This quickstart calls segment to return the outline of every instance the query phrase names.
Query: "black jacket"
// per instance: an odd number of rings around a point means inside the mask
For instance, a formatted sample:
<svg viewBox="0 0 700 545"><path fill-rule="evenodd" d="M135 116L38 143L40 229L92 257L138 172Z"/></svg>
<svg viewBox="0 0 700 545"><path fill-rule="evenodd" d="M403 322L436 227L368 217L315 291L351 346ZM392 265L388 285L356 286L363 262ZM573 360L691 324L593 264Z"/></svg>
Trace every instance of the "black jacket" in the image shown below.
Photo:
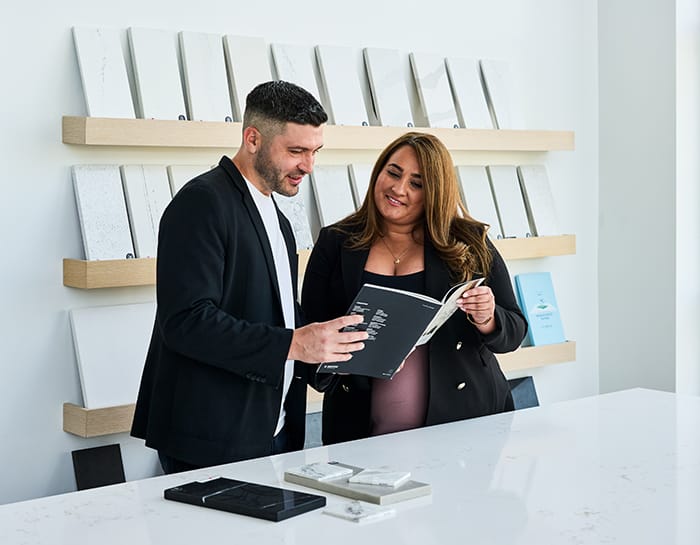
<svg viewBox="0 0 700 545"><path fill-rule="evenodd" d="M482 336L461 311L456 312L434 335L429 343L429 395L426 426L512 410L513 406L508 385L493 353L511 352L519 347L527 331L527 324L516 302L506 265L494 246L488 242L494 260L486 284L491 287L496 299L495 317L497 329L490 335ZM302 307L308 320L321 321L346 313L349 305L361 286L368 250L349 250L344 245L346 236L331 228L321 230L306 270L302 295ZM327 444L367 437L370 431L371 380L363 376L344 375L336 378L324 396L323 413L323 442ZM430 242L426 239L424 255L426 294L440 300L451 285L448 268L440 259Z"/></svg>
<svg viewBox="0 0 700 545"><path fill-rule="evenodd" d="M195 178L180 190L166 209L160 224L157 269L157 314L140 387L131 435L147 440L145 444L183 462L204 466L226 463L270 454L273 434L279 414L284 365L292 339L292 330L285 328L281 302L272 254L263 223L243 178L231 160L224 156L216 168ZM306 392L306 365L297 364L286 404L286 425L295 448L303 448ZM297 282L297 254L290 224L278 210L281 228L287 245L295 299ZM296 321L300 322L300 309L296 305Z"/></svg>

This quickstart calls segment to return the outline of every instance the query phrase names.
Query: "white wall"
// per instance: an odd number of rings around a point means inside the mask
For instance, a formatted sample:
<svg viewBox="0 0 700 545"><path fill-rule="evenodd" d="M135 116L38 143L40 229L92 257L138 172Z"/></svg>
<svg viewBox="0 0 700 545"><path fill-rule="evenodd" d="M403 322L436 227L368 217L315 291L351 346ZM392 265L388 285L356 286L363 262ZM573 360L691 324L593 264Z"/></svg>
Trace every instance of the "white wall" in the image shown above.
<svg viewBox="0 0 700 545"><path fill-rule="evenodd" d="M82 256L81 239L68 168L74 163L212 163L226 150L195 150L92 149L61 144L61 115L85 115L70 29L72 25L125 27L138 26L262 36L268 40L293 43L393 47L403 51L454 52L478 58L501 58L511 62L524 124L529 128L576 130L576 151L510 156L501 154L459 155L459 162L547 162L564 229L577 235L578 255L513 263L510 271L552 270L568 336L578 342L578 361L538 370L535 374L542 403L597 393L598 376L597 291L598 112L596 35L597 16L595 3L585 0L529 0L404 2L400 4L358 0L339 17L336 3L306 0L247 5L216 0L203 0L198 3L125 0L112 4L67 0L61 3L17 4L2 22L3 82L0 92L2 190L0 222L5 259L0 274L4 312L0 316L0 362L3 372L1 386L0 503L75 490L69 451L116 441L121 442L128 480L153 475L158 465L152 452L125 435L83 440L62 431L61 408L64 402L82 403L67 313L71 308L152 300L154 291L151 287L90 291L62 287L61 258ZM327 153L318 160L328 163L357 157Z"/></svg>

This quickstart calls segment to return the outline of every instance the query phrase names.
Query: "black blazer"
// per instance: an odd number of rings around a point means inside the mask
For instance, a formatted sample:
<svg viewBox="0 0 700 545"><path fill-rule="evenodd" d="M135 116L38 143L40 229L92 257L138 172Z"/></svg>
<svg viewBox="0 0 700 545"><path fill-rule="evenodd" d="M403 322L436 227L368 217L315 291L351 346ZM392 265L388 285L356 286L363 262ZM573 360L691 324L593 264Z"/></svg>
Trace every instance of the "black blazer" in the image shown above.
<svg viewBox="0 0 700 545"><path fill-rule="evenodd" d="M143 373L131 434L146 440L146 445L187 463L206 466L269 455L280 408L284 365L292 339L292 330L285 327L273 257L262 220L242 176L230 159L224 156L216 168L193 179L178 192L165 211L160 224L157 267L157 314ZM286 425L295 448L303 448L304 437L306 365L297 363L291 387L286 400ZM297 281L297 256L291 225L278 209L278 215L288 251L295 301ZM295 302L296 322L300 323L300 310Z"/></svg>
<svg viewBox="0 0 700 545"><path fill-rule="evenodd" d="M519 347L527 331L527 324L516 302L506 265L494 246L488 242L494 260L486 284L491 287L496 299L495 319L496 331L484 337L466 318L463 312L457 312L436 332L429 343L429 395L426 426L511 410L513 406L508 385L494 354L512 351ZM315 245L305 273L301 304L307 320L322 321L346 313L362 282L362 277L369 250L350 250L345 247L346 236L331 228L323 228ZM367 437L370 432L371 379L362 376L344 375L336 378L324 396L323 413L323 442L327 444ZM430 242L426 239L424 254L426 294L440 300L452 284L447 266L441 260Z"/></svg>

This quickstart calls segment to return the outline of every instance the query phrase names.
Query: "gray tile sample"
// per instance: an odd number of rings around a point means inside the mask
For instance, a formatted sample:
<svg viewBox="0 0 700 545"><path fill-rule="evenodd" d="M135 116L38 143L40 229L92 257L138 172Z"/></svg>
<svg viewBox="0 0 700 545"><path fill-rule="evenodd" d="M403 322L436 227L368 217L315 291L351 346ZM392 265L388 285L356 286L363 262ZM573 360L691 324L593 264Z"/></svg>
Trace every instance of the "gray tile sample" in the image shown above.
<svg viewBox="0 0 700 545"><path fill-rule="evenodd" d="M261 83L272 80L271 70L267 44L263 38L231 35L225 35L224 40L225 55L228 71L229 83L231 94L234 121L242 121L247 95L254 87Z"/></svg>
<svg viewBox="0 0 700 545"><path fill-rule="evenodd" d="M119 168L117 165L74 165L71 170L86 260L126 259L134 256L134 252Z"/></svg>

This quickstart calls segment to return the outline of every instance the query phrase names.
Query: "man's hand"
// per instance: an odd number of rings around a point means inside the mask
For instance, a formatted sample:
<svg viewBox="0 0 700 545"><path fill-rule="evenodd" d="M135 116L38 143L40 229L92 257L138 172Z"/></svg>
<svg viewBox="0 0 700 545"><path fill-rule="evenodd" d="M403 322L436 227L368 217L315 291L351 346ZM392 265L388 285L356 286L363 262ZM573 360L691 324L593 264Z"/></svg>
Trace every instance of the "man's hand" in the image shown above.
<svg viewBox="0 0 700 545"><path fill-rule="evenodd" d="M313 323L294 330L291 344L287 359L298 360L311 364L327 362L337 362L350 360L353 352L364 349L364 342L368 337L368 333L363 331L355 332L340 332L342 328L361 323L364 318L360 315L341 316L336 319L320 323Z"/></svg>

